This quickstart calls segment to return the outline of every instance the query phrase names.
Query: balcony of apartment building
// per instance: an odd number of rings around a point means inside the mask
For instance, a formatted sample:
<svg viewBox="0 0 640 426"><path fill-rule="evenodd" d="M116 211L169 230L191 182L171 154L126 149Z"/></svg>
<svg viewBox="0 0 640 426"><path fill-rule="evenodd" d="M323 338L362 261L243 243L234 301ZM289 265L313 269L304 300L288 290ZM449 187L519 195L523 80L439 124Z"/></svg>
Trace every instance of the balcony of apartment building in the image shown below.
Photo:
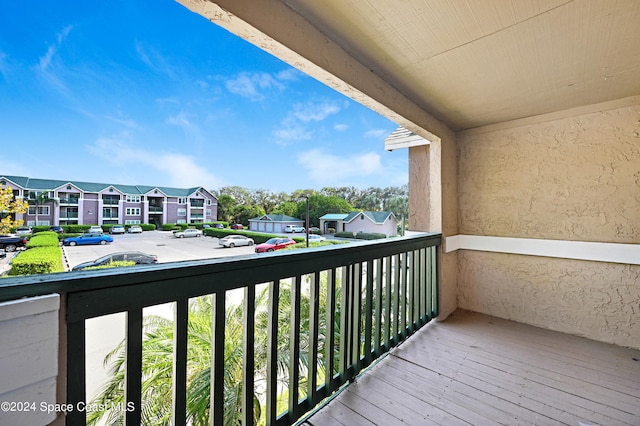
<svg viewBox="0 0 640 426"><path fill-rule="evenodd" d="M59 193L58 196L59 196L58 203L60 206L77 205L79 204L80 195L76 193Z"/></svg>
<svg viewBox="0 0 640 426"><path fill-rule="evenodd" d="M119 205L120 201L120 196L107 195L103 195L102 197L102 201L103 205Z"/></svg>
<svg viewBox="0 0 640 426"><path fill-rule="evenodd" d="M148 197L148 203L149 213L152 214L162 214L163 212L163 208L164 200L163 198L153 197Z"/></svg>
<svg viewBox="0 0 640 426"><path fill-rule="evenodd" d="M200 199L190 199L189 202L191 208L194 209L200 209L204 208L204 200Z"/></svg>
<svg viewBox="0 0 640 426"><path fill-rule="evenodd" d="M640 104L638 55L632 54L640 39L637 2L540 5L522 1L506 17L482 2L441 2L426 14L413 2L378 1L353 7L351 2L267 2L245 7L235 1L181 1L185 5L390 118L410 131L387 143L387 148L409 150L409 227L416 234L382 241L237 258L226 258L70 274L4 279L0 296L12 326L31 325L35 332L14 331L33 340L8 343L41 348L36 359L25 359L9 346L3 348L4 364L15 363L2 381L5 393L37 396L76 407L91 398L87 393L87 341L85 325L91 319L123 311L127 317L122 386L128 424L139 424L148 411L140 409L151 388L142 370L149 357L143 309L170 302L172 313L170 359L162 390L173 424L186 424L195 394L210 411L212 424L223 424L235 413L247 425L260 413L268 424L563 424L640 425L640 270L637 166ZM200 296L205 296L210 321L208 369L196 383L191 375L190 336ZM66 415L67 424L84 424L85 412L76 409ZM48 424L57 413L42 415L28 424ZM606 79L600 75L605 66L617 72Z"/></svg>
<svg viewBox="0 0 640 426"><path fill-rule="evenodd" d="M59 218L62 219L73 219L77 220L79 215L78 210L77 208L73 208L61 207Z"/></svg>

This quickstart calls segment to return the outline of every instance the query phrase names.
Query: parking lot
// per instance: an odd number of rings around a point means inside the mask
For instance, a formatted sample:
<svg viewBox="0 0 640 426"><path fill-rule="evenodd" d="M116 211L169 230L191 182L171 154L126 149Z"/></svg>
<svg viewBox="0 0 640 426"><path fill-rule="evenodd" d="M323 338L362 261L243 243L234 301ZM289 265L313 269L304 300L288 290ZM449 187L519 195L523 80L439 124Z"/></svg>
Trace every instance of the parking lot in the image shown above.
<svg viewBox="0 0 640 426"><path fill-rule="evenodd" d="M218 245L218 238L208 237L177 238L169 231L146 231L140 234L131 234L113 235L114 242L105 245L63 246L63 258L65 262L65 268L70 269L77 264L95 259L110 253L128 251L138 251L158 256L158 262L162 263L180 261L215 258L227 256L236 256L254 253L254 246L247 246L231 248L225 248Z"/></svg>

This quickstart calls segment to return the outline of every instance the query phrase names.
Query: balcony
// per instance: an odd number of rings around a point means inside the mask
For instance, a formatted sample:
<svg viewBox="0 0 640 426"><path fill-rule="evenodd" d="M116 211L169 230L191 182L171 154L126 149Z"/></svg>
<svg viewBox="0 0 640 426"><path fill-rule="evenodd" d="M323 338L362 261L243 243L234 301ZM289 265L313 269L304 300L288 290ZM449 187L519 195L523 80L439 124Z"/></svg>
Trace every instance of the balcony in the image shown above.
<svg viewBox="0 0 640 426"><path fill-rule="evenodd" d="M116 198L103 198L102 201L104 205L118 205L120 200Z"/></svg>
<svg viewBox="0 0 640 426"><path fill-rule="evenodd" d="M61 206L62 205L78 205L79 203L79 198L71 197L67 198L60 198L59 202Z"/></svg>
<svg viewBox="0 0 640 426"><path fill-rule="evenodd" d="M163 207L161 206L149 205L149 213L162 213L163 211Z"/></svg>
<svg viewBox="0 0 640 426"><path fill-rule="evenodd" d="M61 212L60 217L60 219L78 219L78 212Z"/></svg>
<svg viewBox="0 0 640 426"><path fill-rule="evenodd" d="M190 206L193 208L203 208L204 206L204 200L190 200Z"/></svg>
<svg viewBox="0 0 640 426"><path fill-rule="evenodd" d="M188 400L193 397L187 365L188 359L190 305L196 300L209 300L211 308L211 346L212 366L210 376L211 390L198 395L214 408L211 413L213 424L222 424L233 412L225 411L231 386L238 395L238 411L247 424L259 414L253 399L262 402L261 412L267 424L292 424L394 347L398 345L437 315L437 250L441 240L440 234L421 234L415 236L313 249L229 258L95 271L79 274L59 274L3 280L0 301L16 300L25 297L56 293L66 300L60 334L66 337L66 381L66 403L77 406L87 401L87 372L84 366L91 348L87 344L86 326L89 319L126 312L126 350L124 392L130 411L122 412L128 424L141 424L142 404L149 397L142 371L146 334L143 308L168 303L173 306L173 369L170 375L171 412L176 424L188 424ZM242 294L242 342L235 348L226 336L234 309L229 301L232 294ZM228 383L229 353L240 353L241 382ZM66 424L85 424L86 412L74 409L66 414ZM288 407L281 411L275 407L284 390L288 390ZM267 294L267 306L257 303L261 296Z"/></svg>

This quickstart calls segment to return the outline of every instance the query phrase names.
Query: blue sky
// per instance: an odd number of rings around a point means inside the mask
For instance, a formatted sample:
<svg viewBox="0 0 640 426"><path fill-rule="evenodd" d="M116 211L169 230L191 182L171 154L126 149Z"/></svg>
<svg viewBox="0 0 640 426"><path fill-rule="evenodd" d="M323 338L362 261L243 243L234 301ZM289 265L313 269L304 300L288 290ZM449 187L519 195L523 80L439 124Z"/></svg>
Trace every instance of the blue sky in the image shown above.
<svg viewBox="0 0 640 426"><path fill-rule="evenodd" d="M57 2L37 0L29 2L0 1L0 174L29 176L36 178L181 187L202 186L211 189L232 185L277 192L328 186L385 187L405 184L408 179L407 151L385 152L383 140L396 128L396 124L340 94L170 0L88 1L68 0Z"/></svg>

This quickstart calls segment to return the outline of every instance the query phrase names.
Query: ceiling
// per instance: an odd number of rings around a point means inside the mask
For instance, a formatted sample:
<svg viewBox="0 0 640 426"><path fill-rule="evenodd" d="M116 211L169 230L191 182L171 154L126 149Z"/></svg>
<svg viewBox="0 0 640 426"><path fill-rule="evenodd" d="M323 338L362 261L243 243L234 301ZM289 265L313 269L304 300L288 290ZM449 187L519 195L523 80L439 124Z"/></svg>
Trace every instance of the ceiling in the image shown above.
<svg viewBox="0 0 640 426"><path fill-rule="evenodd" d="M365 66L409 99L454 130L465 129L633 96L640 94L640 0L540 0L536 1L504 0L282 0L285 4L301 15L328 38L334 41Z"/></svg>

